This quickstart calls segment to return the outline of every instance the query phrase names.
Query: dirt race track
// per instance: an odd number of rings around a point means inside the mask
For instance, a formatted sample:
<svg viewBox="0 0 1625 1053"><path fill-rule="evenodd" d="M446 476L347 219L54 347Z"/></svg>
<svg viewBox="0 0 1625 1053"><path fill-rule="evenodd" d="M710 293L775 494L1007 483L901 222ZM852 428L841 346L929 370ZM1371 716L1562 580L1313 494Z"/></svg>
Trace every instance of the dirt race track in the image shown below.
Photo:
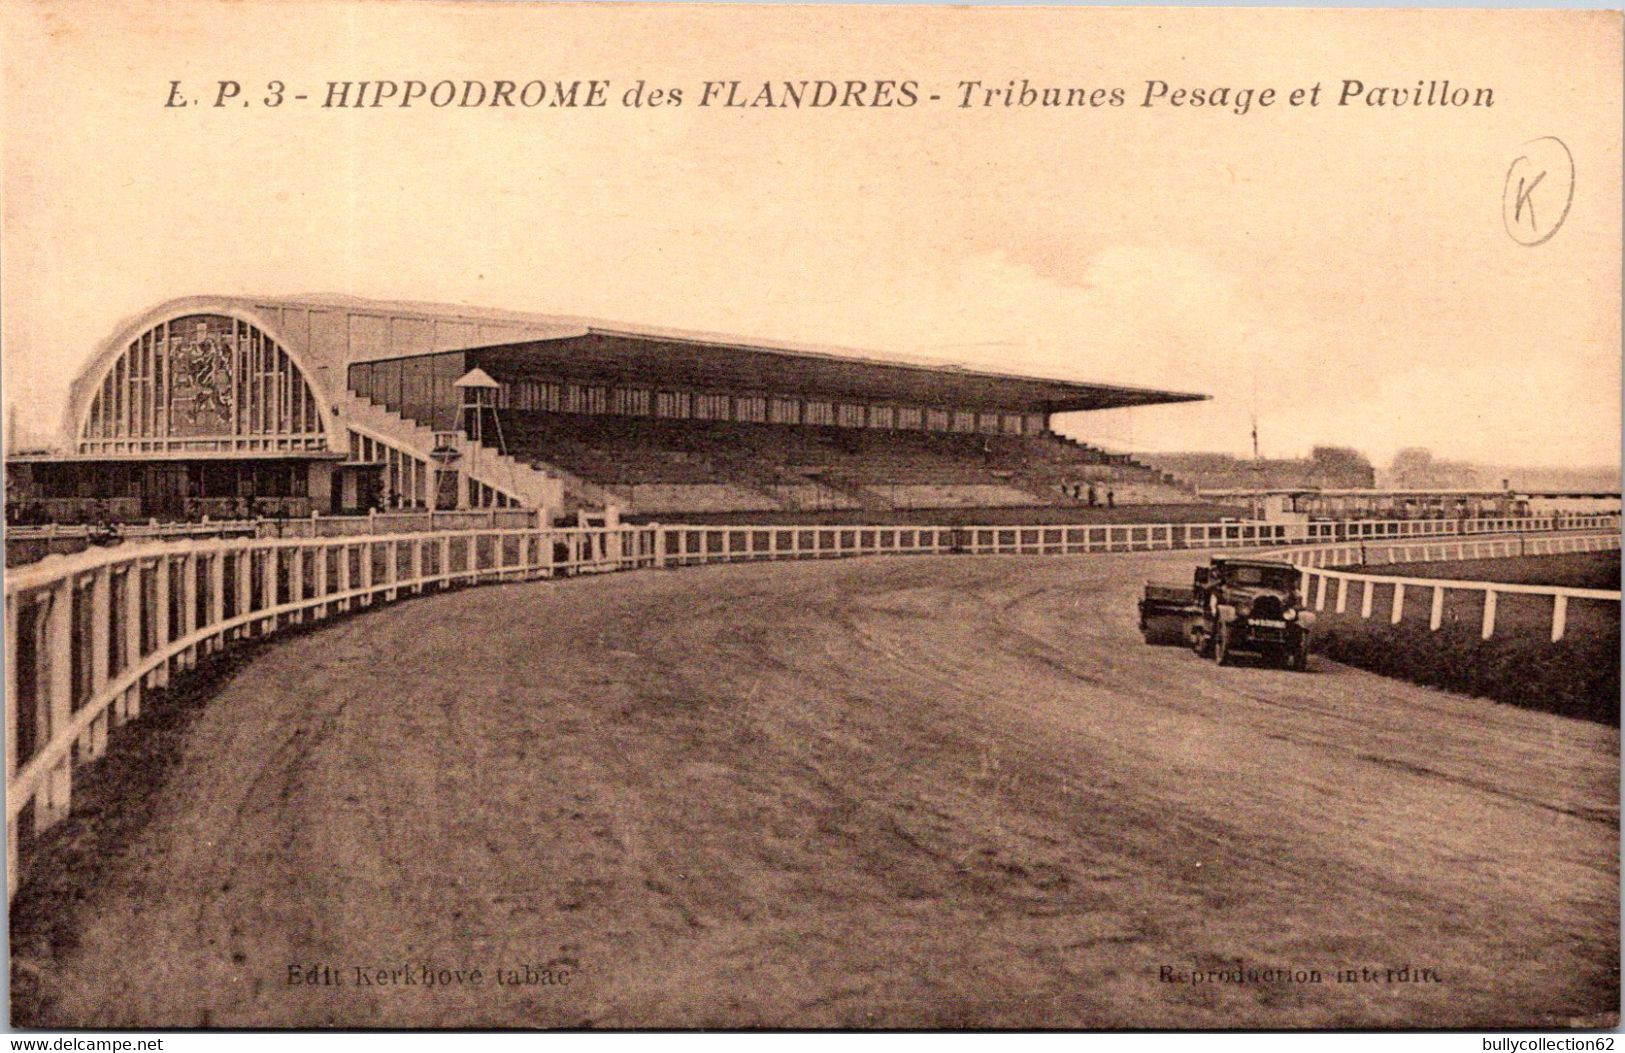
<svg viewBox="0 0 1625 1053"><path fill-rule="evenodd" d="M106 879L73 906L76 946L14 967L31 970L43 996L36 1026L499 1026L1499 1027L1610 1023L1618 1006L1618 730L1430 691L1316 660L1307 675L1256 667L1219 668L1182 649L1144 647L1134 627L1133 599L1146 576L1187 577L1193 555L1101 557L918 558L704 568L472 589L365 614L270 647L224 685L186 734L179 764L142 806L151 813ZM482 971L482 983L424 987L421 967ZM355 967L411 970L412 985L359 986ZM1195 984L1192 972L1236 967L1289 973ZM568 984L498 984L525 967ZM288 983L330 965L337 987Z"/></svg>

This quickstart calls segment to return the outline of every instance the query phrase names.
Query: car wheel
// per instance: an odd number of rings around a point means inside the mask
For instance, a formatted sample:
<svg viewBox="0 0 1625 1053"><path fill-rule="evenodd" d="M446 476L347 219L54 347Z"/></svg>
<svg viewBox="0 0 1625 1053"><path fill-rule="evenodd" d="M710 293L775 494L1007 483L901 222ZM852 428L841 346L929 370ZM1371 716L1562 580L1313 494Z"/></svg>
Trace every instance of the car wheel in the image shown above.
<svg viewBox="0 0 1625 1053"><path fill-rule="evenodd" d="M1193 651L1200 658L1205 659L1212 656L1213 638L1200 623L1190 629L1190 643Z"/></svg>
<svg viewBox="0 0 1625 1053"><path fill-rule="evenodd" d="M1286 667L1290 670L1298 672L1306 672L1308 665L1308 649L1306 643L1288 652L1286 660Z"/></svg>

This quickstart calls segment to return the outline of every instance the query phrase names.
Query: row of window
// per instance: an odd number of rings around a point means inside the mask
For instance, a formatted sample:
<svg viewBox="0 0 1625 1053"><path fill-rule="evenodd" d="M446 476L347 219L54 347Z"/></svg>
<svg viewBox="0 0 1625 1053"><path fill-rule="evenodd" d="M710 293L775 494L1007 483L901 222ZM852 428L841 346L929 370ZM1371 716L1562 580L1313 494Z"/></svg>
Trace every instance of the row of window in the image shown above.
<svg viewBox="0 0 1625 1053"><path fill-rule="evenodd" d="M220 460L197 463L80 463L68 462L32 466L28 487L42 498L140 498L150 507L158 507L165 499L208 498L309 497L309 470L307 464L278 461L236 461Z"/></svg>
<svg viewBox="0 0 1625 1053"><path fill-rule="evenodd" d="M497 407L516 410L783 424L1016 435L1042 433L1046 426L1045 415L807 399L794 397L703 393L544 381L505 382L498 391Z"/></svg>

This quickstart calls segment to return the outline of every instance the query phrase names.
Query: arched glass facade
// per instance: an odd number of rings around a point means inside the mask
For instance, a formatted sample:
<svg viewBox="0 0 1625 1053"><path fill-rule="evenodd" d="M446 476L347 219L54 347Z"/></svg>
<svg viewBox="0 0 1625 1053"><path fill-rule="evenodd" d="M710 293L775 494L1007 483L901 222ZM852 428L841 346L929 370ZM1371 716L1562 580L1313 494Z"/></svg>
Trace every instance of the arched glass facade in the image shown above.
<svg viewBox="0 0 1625 1053"><path fill-rule="evenodd" d="M78 428L78 449L81 454L164 452L274 452L319 451L328 449L318 402L309 383L285 350L253 324L225 315L195 314L164 321L132 341L105 376Z"/></svg>

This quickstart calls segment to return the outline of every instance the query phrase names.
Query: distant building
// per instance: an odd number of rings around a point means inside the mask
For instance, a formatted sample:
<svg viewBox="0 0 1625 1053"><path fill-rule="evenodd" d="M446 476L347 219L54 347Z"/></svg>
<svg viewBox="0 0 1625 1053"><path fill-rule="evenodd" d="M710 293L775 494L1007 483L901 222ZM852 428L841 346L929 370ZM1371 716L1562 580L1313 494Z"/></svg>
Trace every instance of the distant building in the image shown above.
<svg viewBox="0 0 1625 1053"><path fill-rule="evenodd" d="M1561 514L1617 514L1621 507L1620 491L1533 491L1423 488L1417 489L1366 488L1348 489L1276 488L1238 488L1199 491L1204 498L1245 507L1258 519L1304 517L1317 520L1395 519L1466 519Z"/></svg>
<svg viewBox="0 0 1625 1053"><path fill-rule="evenodd" d="M1193 453L1142 453L1135 455L1149 465L1179 477L1201 491L1278 489L1285 488L1368 488L1375 485L1375 471L1369 463L1349 457L1251 460L1225 454Z"/></svg>

